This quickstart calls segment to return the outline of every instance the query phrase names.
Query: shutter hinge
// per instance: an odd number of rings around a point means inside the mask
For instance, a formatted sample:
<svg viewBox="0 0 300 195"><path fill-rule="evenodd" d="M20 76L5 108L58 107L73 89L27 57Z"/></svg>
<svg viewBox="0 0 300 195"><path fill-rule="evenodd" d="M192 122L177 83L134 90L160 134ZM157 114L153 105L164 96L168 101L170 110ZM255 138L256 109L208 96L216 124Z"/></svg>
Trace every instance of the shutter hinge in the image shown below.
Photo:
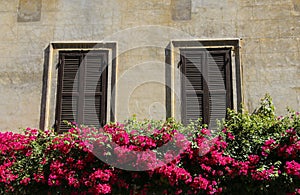
<svg viewBox="0 0 300 195"><path fill-rule="evenodd" d="M184 56L180 55L180 60L177 65L177 68L180 68L182 66L183 62L183 57Z"/></svg>
<svg viewBox="0 0 300 195"><path fill-rule="evenodd" d="M63 59L59 58L59 62L57 63L56 68L57 69L61 66L62 62L62 60Z"/></svg>

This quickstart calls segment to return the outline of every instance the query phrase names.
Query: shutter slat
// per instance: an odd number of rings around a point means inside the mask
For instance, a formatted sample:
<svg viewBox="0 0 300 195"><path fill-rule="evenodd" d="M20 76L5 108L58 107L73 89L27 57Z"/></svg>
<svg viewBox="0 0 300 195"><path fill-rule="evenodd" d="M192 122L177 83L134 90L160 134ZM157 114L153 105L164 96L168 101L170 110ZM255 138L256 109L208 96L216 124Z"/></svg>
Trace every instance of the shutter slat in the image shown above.
<svg viewBox="0 0 300 195"><path fill-rule="evenodd" d="M62 121L68 121L72 122L77 120L77 111L78 101L78 97L67 96L63 96L62 99L62 106L63 104L61 111L61 121L59 129L62 131L66 131L71 127L69 127Z"/></svg>
<svg viewBox="0 0 300 195"><path fill-rule="evenodd" d="M199 52L189 52L185 54L186 59L187 58L185 66L185 75L187 79L186 86L186 90L203 90L203 85L202 68L202 64L203 56L200 54L199 56Z"/></svg>
<svg viewBox="0 0 300 195"><path fill-rule="evenodd" d="M90 93L101 92L101 76L103 60L103 55L87 55L86 58L86 69L85 88L85 93Z"/></svg>
<svg viewBox="0 0 300 195"><path fill-rule="evenodd" d="M100 127L100 120L101 102L101 96L86 96L84 102L84 113L83 111L84 119L84 124L87 125L91 126Z"/></svg>
<svg viewBox="0 0 300 195"><path fill-rule="evenodd" d="M191 94L187 93L186 96L186 122L188 122L191 120L196 120L203 117L203 110L202 106L203 102L203 95L201 94Z"/></svg>
<svg viewBox="0 0 300 195"><path fill-rule="evenodd" d="M79 86L78 77L79 79L79 71L78 71L80 64L80 56L65 56L64 61L64 69L63 82L62 91L63 93L72 92L78 92Z"/></svg>
<svg viewBox="0 0 300 195"><path fill-rule="evenodd" d="M224 119L226 116L226 111L227 107L226 102L226 90L221 90L217 91L211 91L210 94L210 101L209 99L210 107L210 127L211 129L215 129L217 128L217 124L216 121Z"/></svg>
<svg viewBox="0 0 300 195"><path fill-rule="evenodd" d="M222 54L213 54L210 56L209 56L207 61L208 63L208 84L209 90L212 90L225 89L226 84L225 81L225 68L224 64L225 62L225 58L224 53L220 53Z"/></svg>

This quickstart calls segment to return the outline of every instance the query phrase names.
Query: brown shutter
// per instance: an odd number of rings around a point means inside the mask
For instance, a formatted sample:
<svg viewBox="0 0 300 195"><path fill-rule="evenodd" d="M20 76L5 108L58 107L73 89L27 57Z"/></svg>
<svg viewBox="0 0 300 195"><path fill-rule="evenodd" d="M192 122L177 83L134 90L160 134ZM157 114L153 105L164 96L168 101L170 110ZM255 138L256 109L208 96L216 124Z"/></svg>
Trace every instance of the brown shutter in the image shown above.
<svg viewBox="0 0 300 195"><path fill-rule="evenodd" d="M75 51L76 52L60 52L60 60L58 86L56 121L56 129L60 132L66 131L70 128L62 121L74 121L79 124L90 125L98 127L106 122L106 94L107 72L106 64L108 52L102 51L79 52Z"/></svg>
<svg viewBox="0 0 300 195"><path fill-rule="evenodd" d="M195 120L202 117L204 123L208 124L210 128L215 129L216 127L216 121L226 117L226 109L231 107L231 88L230 49L213 49L209 50L201 49L181 49L182 60L182 67L181 65L182 75L181 79L182 87L182 121L185 125L191 120Z"/></svg>
<svg viewBox="0 0 300 195"><path fill-rule="evenodd" d="M106 104L105 99L106 93L107 71L107 52L91 51L85 57L85 61L86 65L85 68L85 78L84 97L83 120L83 124L88 125L99 127L105 124L106 118Z"/></svg>
<svg viewBox="0 0 300 195"><path fill-rule="evenodd" d="M199 118L203 118L204 107L203 106L204 84L203 71L204 67L203 66L203 62L205 59L205 53L201 52L198 50L182 50L181 53L182 57L181 62L182 63L181 68L181 72L182 72L181 76L182 90L181 94L182 100L182 104L181 108L182 112L181 117L182 115L182 122L185 124L189 123L190 120L196 120Z"/></svg>
<svg viewBox="0 0 300 195"><path fill-rule="evenodd" d="M215 49L208 52L207 59L208 74L207 79L208 79L209 97L209 127L212 129L216 129L217 125L216 121L226 118L226 112L227 108L231 108L231 91L230 56L230 49L223 50L225 49Z"/></svg>
<svg viewBox="0 0 300 195"><path fill-rule="evenodd" d="M80 75L79 70L82 60L82 56L77 54L71 53L64 53L60 55L60 59L58 79L57 107L56 118L56 128L60 131L66 131L70 128L62 121L78 121L78 114L79 92L79 77Z"/></svg>

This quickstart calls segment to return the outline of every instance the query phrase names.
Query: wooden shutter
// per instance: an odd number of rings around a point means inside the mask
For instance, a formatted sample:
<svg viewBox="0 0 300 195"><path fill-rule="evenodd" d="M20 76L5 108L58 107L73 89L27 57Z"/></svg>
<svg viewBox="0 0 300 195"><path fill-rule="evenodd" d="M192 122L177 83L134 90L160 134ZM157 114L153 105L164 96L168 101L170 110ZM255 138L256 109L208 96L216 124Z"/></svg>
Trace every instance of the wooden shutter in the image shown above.
<svg viewBox="0 0 300 195"><path fill-rule="evenodd" d="M85 57L85 64L86 62L85 71L84 99L83 114L82 123L86 125L90 125L98 127L102 126L106 121L106 91L107 69L107 53L103 52L101 53L93 51L88 53Z"/></svg>
<svg viewBox="0 0 300 195"><path fill-rule="evenodd" d="M79 52L76 51L72 52L60 52L60 61L59 70L57 103L56 118L56 129L61 132L69 130L69 127L63 122L64 120L73 122L74 121L79 124L90 125L98 127L104 124L106 120L106 94L107 72L106 61L107 63L107 52L103 51Z"/></svg>
<svg viewBox="0 0 300 195"><path fill-rule="evenodd" d="M182 75L181 80L182 90L181 94L182 100L182 120L185 125L191 120L195 120L202 117L204 123L208 124L212 129L216 128L216 120L221 119L226 117L226 109L231 106L231 96L230 53L230 49L211 49L207 50L201 49L182 49L181 52L182 59L181 60L182 64L181 67Z"/></svg>
<svg viewBox="0 0 300 195"><path fill-rule="evenodd" d="M79 70L82 60L82 56L75 53L65 53L60 55L60 62L58 68L59 68L58 75L57 99L56 116L56 129L60 131L66 131L70 128L62 121L78 121L78 114L79 92Z"/></svg>
<svg viewBox="0 0 300 195"><path fill-rule="evenodd" d="M218 50L216 49L208 51L207 60L208 74L207 78L208 82L209 98L209 125L211 129L216 129L217 125L216 121L226 118L227 108L232 108L231 75L230 49L225 50L223 49Z"/></svg>
<svg viewBox="0 0 300 195"><path fill-rule="evenodd" d="M202 74L203 70L203 61L205 57L204 53L202 53L196 50L184 50L182 53L181 65L182 75L181 79L182 87L182 93L181 91L182 97L182 120L185 125L191 120L196 120L199 118L203 118L204 106L203 102L204 98L203 99L204 93L204 79Z"/></svg>

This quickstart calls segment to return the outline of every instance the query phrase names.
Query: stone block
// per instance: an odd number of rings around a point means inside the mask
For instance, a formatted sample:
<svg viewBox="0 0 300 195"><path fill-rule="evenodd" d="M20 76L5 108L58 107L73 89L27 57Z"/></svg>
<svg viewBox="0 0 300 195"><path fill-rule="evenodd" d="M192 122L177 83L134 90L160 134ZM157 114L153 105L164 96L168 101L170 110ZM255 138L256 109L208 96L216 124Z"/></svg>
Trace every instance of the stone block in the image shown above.
<svg viewBox="0 0 300 195"><path fill-rule="evenodd" d="M165 85L161 83L158 83L154 81L150 81L145 83L144 83L136 87L130 95L129 102L129 116L131 116L135 114L137 115L138 119L143 120L141 119L147 118L161 120L165 119L166 115L165 100Z"/></svg>
<svg viewBox="0 0 300 195"><path fill-rule="evenodd" d="M17 21L20 22L35 22L40 21L41 16L42 0L19 0L18 14Z"/></svg>
<svg viewBox="0 0 300 195"><path fill-rule="evenodd" d="M161 103L164 103L165 93L164 94L165 86L165 82L164 63L152 62L143 62L145 63L136 64L132 65L129 69L125 70L122 75L118 74L117 87L119 96L118 97L118 118L125 119L135 114L141 115L138 117L149 117L151 112L159 112L154 110L155 106L158 110L161 110Z"/></svg>
<svg viewBox="0 0 300 195"><path fill-rule="evenodd" d="M298 0L292 0L293 6L294 11L299 12L300 12L300 1Z"/></svg>
<svg viewBox="0 0 300 195"><path fill-rule="evenodd" d="M225 0L221 1L215 0L198 0L196 1L192 1L193 10L194 9L198 7L214 8L215 7L221 8L222 7L228 7L228 2L229 4L230 0Z"/></svg>
<svg viewBox="0 0 300 195"><path fill-rule="evenodd" d="M94 7L93 5L97 3L85 0L75 0L69 1L71 0L67 0L65 1L57 1L56 5L58 9L58 11L62 13L65 12L77 12L83 10L89 10L89 9Z"/></svg>
<svg viewBox="0 0 300 195"><path fill-rule="evenodd" d="M277 5L290 4L290 2L285 0L274 0L276 1L272 0L253 0L253 4L256 5Z"/></svg>
<svg viewBox="0 0 300 195"><path fill-rule="evenodd" d="M92 31L93 33L93 27L91 26L72 25L71 25L66 25L62 27L60 27L54 30L54 37L55 39L60 38L60 42L62 40L69 41L88 40L92 40L93 36Z"/></svg>
<svg viewBox="0 0 300 195"><path fill-rule="evenodd" d="M42 6L43 4L42 8L42 12L47 12L51 11L49 12L57 11L58 7L58 0L42 0Z"/></svg>
<svg viewBox="0 0 300 195"><path fill-rule="evenodd" d="M260 39L256 38L244 38L242 41L242 52L247 54L251 53L255 53L257 54L261 52L260 45Z"/></svg>
<svg viewBox="0 0 300 195"><path fill-rule="evenodd" d="M276 39L270 38L263 39L260 39L261 51L263 53L270 53L274 52L276 53L281 52L283 53L296 52L298 51L297 44L297 40L294 38L284 38Z"/></svg>
<svg viewBox="0 0 300 195"><path fill-rule="evenodd" d="M228 4L225 5L227 6L222 9L222 20L226 21L230 21L235 20L237 19L238 7L235 2L228 1Z"/></svg>
<svg viewBox="0 0 300 195"><path fill-rule="evenodd" d="M242 21L238 21L237 25L238 27L237 28L238 36L244 38L263 38L267 37L269 38L273 37L275 38L279 37L279 28L277 23L277 20L249 20L251 21L244 20L240 20Z"/></svg>
<svg viewBox="0 0 300 195"><path fill-rule="evenodd" d="M264 20L263 26L261 26L261 31L263 35L263 36L260 37L273 37L275 38L280 37L279 29L280 25L278 20Z"/></svg>
<svg viewBox="0 0 300 195"><path fill-rule="evenodd" d="M286 37L293 37L297 36L297 25L295 21L294 20L286 19L284 20L278 20L277 23L279 30L279 37L283 38ZM299 32L300 34L300 31Z"/></svg>
<svg viewBox="0 0 300 195"><path fill-rule="evenodd" d="M237 3L231 0L216 1L216 0L201 0L197 1L192 1L192 11L193 17L195 17L197 21L204 18L210 19L214 19L230 21L231 20L236 19L236 16L238 7ZM206 20L202 21L205 22L205 21Z"/></svg>
<svg viewBox="0 0 300 195"><path fill-rule="evenodd" d="M54 28L53 37L53 41L60 41L64 40L64 26L60 26L56 25Z"/></svg>
<svg viewBox="0 0 300 195"><path fill-rule="evenodd" d="M149 10L164 9L168 9L171 4L171 0L153 0L151 1L139 1L142 7L141 9Z"/></svg>
<svg viewBox="0 0 300 195"><path fill-rule="evenodd" d="M52 26L50 27L54 28L54 25L58 19L58 17L59 17L57 12L51 11L45 11L41 12L44 14L41 15L41 19L40 21L41 25L46 26Z"/></svg>
<svg viewBox="0 0 300 195"><path fill-rule="evenodd" d="M294 67L299 65L300 56L299 58L297 52L289 52L285 53L281 52L273 52L271 53L265 53L257 54L256 57L258 65L263 65L264 67L273 68L280 68L284 69L287 67Z"/></svg>
<svg viewBox="0 0 300 195"><path fill-rule="evenodd" d="M112 26L107 26L104 28L103 29L104 24L93 24L95 25L90 25L92 28L92 36L94 40L102 40L106 38L104 36L107 34L108 34L108 37L112 35L108 33L105 32L109 31L109 28Z"/></svg>
<svg viewBox="0 0 300 195"><path fill-rule="evenodd" d="M201 17L202 21L209 24L207 21L214 20L220 20L222 17L222 9L218 7L211 7L209 8L203 8L199 9L199 17Z"/></svg>
<svg viewBox="0 0 300 195"><path fill-rule="evenodd" d="M17 43L15 42L0 42L0 46L1 56L2 57L0 63L1 61L0 67L1 65L0 72L5 67L5 63L9 62L4 59L5 58L9 58L16 57L16 52L18 48L17 47ZM5 61L2 61L3 60Z"/></svg>
<svg viewBox="0 0 300 195"><path fill-rule="evenodd" d="M293 36L297 38L299 38L300 30L300 17L296 17L298 18L294 20L294 24L292 30Z"/></svg>
<svg viewBox="0 0 300 195"><path fill-rule="evenodd" d="M2 12L15 12L17 10L18 6L18 0L12 0L8 1L4 0L1 0L1 1L0 5L1 3L0 10Z"/></svg>
<svg viewBox="0 0 300 195"><path fill-rule="evenodd" d="M253 6L242 6L244 7L239 7L237 11L237 20L244 20L246 21L253 20Z"/></svg>
<svg viewBox="0 0 300 195"><path fill-rule="evenodd" d="M258 38L264 36L264 33L261 29L264 24L264 21L262 20L241 20L237 22L237 33L238 37L245 38Z"/></svg>
<svg viewBox="0 0 300 195"><path fill-rule="evenodd" d="M41 88L38 86L36 86L29 89L24 90L16 88L15 91L17 91L17 95L19 98L19 100L17 104L18 108L18 110L11 110L15 113L13 115L14 119L10 121L18 128L24 128L29 127L34 128L38 128L39 122L39 115L32 114L35 113L39 113L40 109L40 105L36 103L41 101L40 100L41 95L39 92Z"/></svg>
<svg viewBox="0 0 300 195"><path fill-rule="evenodd" d="M208 38L213 37L217 38L218 37L224 37L223 33L224 31L223 32L224 25L227 25L221 21L217 20L207 20L209 21L205 27L204 32L202 36L204 36Z"/></svg>
<svg viewBox="0 0 300 195"><path fill-rule="evenodd" d="M237 0L239 1L235 1L239 7L250 6L251 6L256 2L253 0Z"/></svg>
<svg viewBox="0 0 300 195"><path fill-rule="evenodd" d="M296 0L292 0L292 9L293 7L292 11L292 15L295 16L300 16L300 1Z"/></svg>
<svg viewBox="0 0 300 195"><path fill-rule="evenodd" d="M279 5L273 4L268 4L266 5L261 5L253 6L253 15L254 19L259 19L257 20L264 19L275 20L284 18L288 18L290 17L292 8L290 4L283 4Z"/></svg>
<svg viewBox="0 0 300 195"><path fill-rule="evenodd" d="M172 18L174 21L189 20L191 19L191 0L172 0L171 7L172 5Z"/></svg>
<svg viewBox="0 0 300 195"><path fill-rule="evenodd" d="M53 38L53 32L54 30L53 26L47 25L48 26L34 25L18 25L17 28L17 33L18 38L17 41L21 43L30 43L29 46L29 47L33 45L32 44L36 45L37 44L42 44L44 48L45 47L47 42L49 43ZM37 48L35 49L39 49L41 48Z"/></svg>
<svg viewBox="0 0 300 195"><path fill-rule="evenodd" d="M222 24L222 37L239 37L236 30L237 25L235 21L233 20L231 21L224 21Z"/></svg>
<svg viewBox="0 0 300 195"><path fill-rule="evenodd" d="M0 23L1 27L3 25L11 25L16 23L15 19L16 17L16 13L12 12L1 12L0 10L0 19L1 17Z"/></svg>
<svg viewBox="0 0 300 195"><path fill-rule="evenodd" d="M259 55L252 53L248 54L243 54L241 55L242 67L243 72L242 70L243 75L240 76L247 82L252 82L257 81L257 73L258 69L261 69L263 65L258 61L257 56Z"/></svg>
<svg viewBox="0 0 300 195"><path fill-rule="evenodd" d="M17 26L13 25L12 25L4 24L6 25L2 25L0 29L0 34L1 34L0 38L0 42L15 42L17 39Z"/></svg>

